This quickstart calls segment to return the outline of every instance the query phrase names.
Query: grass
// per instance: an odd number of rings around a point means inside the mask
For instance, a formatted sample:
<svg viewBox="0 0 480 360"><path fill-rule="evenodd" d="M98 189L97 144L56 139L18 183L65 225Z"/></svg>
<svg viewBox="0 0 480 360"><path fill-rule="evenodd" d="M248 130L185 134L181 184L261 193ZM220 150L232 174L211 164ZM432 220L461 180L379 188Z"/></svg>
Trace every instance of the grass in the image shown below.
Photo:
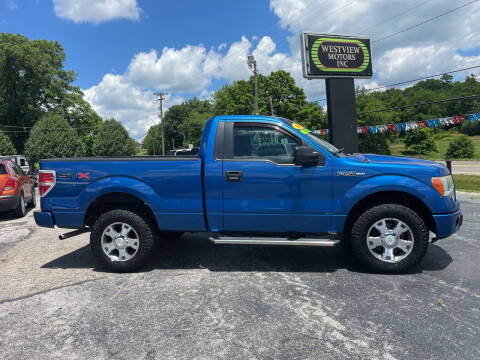
<svg viewBox="0 0 480 360"><path fill-rule="evenodd" d="M413 155L413 157L419 157L431 160L445 160L446 157L445 154L448 148L450 141L454 140L457 137L461 135L456 128L451 130L441 130L433 136L438 150L439 151L428 154L421 154ZM402 139L398 139L390 145L392 155L411 156L405 153L405 147ZM473 142L475 150L474 151L474 157L470 159L455 159L458 160L473 160L480 161L480 136L467 136Z"/></svg>
<svg viewBox="0 0 480 360"><path fill-rule="evenodd" d="M464 175L458 174L460 175L454 175L454 178L456 189L460 191L471 192L475 192L480 193L480 176L472 175Z"/></svg>

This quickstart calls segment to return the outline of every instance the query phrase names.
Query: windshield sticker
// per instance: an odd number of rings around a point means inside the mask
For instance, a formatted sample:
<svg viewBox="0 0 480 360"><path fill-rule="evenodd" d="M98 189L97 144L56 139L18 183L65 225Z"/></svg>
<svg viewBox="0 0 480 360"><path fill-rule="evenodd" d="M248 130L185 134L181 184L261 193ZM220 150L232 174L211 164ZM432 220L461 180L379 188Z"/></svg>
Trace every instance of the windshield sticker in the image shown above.
<svg viewBox="0 0 480 360"><path fill-rule="evenodd" d="M294 128L298 130L304 129L304 127L297 123L293 123L292 126Z"/></svg>
<svg viewBox="0 0 480 360"><path fill-rule="evenodd" d="M307 134L311 132L310 130L304 128L304 130L303 128L300 132L304 134Z"/></svg>

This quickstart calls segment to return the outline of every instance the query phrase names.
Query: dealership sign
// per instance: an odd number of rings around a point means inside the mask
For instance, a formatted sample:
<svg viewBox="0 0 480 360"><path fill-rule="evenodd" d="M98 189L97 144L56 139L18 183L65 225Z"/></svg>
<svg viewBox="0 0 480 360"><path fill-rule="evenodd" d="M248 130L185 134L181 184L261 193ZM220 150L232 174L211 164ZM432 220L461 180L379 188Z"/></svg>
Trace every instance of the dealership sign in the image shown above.
<svg viewBox="0 0 480 360"><path fill-rule="evenodd" d="M370 47L370 39L354 37L322 34L302 33L301 37L302 53L302 64L304 77L308 79L335 78L371 78L373 74Z"/></svg>

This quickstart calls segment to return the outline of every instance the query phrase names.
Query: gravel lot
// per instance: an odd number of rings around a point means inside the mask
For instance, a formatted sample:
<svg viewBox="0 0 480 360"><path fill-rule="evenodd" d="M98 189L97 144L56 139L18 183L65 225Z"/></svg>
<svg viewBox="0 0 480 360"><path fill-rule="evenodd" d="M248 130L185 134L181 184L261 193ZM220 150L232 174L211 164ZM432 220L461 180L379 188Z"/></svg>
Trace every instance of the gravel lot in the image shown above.
<svg viewBox="0 0 480 360"><path fill-rule="evenodd" d="M61 230L36 228L31 211L24 219L13 220L4 215L0 215L0 347L2 359L92 358L139 359L308 359L351 359L355 358L402 359L480 359L480 260L480 196L460 194L465 220L462 230L450 238L431 245L424 261L409 274L395 276L372 274L359 266L344 248L301 248L246 246L214 246L200 235L187 235L177 242L167 241L149 268L135 274L110 274L96 268L88 246L88 235L62 241L56 239Z"/></svg>

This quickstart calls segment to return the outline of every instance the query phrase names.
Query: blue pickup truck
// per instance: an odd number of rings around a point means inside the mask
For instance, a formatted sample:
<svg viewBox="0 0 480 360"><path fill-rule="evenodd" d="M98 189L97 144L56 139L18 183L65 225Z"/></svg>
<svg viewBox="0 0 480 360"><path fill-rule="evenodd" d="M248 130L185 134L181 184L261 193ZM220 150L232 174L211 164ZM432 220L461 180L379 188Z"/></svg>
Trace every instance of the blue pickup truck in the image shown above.
<svg viewBox="0 0 480 360"><path fill-rule="evenodd" d="M429 242L448 237L461 227L462 217L452 177L447 167L427 160L367 154L346 154L293 121L281 118L260 116L216 116L206 123L198 156L186 157L146 157L53 159L40 161L39 188L42 209L34 214L38 226L76 229L64 237L90 231L91 249L101 265L112 271L133 271L145 265L155 250L155 245L162 237L185 232L208 232L213 243L306 246L332 246L346 240L361 263L374 271L385 273L401 273L418 263L426 253Z"/></svg>

